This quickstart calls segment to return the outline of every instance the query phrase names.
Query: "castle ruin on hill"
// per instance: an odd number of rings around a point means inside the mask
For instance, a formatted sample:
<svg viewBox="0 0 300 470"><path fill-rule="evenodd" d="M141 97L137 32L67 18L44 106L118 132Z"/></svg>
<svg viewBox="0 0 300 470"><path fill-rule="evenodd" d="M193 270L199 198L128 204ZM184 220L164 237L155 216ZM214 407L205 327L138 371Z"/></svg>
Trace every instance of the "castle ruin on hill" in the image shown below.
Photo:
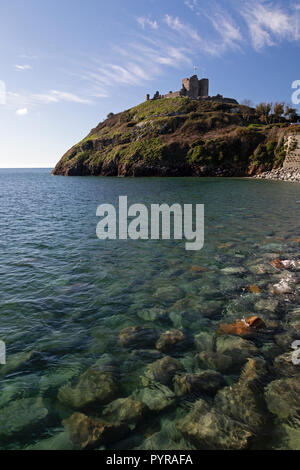
<svg viewBox="0 0 300 470"><path fill-rule="evenodd" d="M162 95L157 91L151 99L149 94L146 95L146 101L160 99L165 98L186 97L191 99L206 100L211 100L228 103L239 104L235 99L225 98L221 95L212 96L214 97L209 96L209 79L203 78L199 80L197 75L194 75L189 78L184 78L182 81L182 88L178 91L175 92L171 91L164 95Z"/></svg>

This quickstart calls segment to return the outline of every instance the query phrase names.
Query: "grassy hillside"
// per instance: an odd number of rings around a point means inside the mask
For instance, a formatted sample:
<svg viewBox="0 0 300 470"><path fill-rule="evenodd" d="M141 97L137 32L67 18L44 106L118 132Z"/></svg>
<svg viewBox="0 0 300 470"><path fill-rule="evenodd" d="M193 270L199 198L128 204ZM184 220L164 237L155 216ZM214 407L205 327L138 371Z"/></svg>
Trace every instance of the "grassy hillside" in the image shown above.
<svg viewBox="0 0 300 470"><path fill-rule="evenodd" d="M148 101L118 114L111 116L92 130L87 137L73 147L63 156L52 172L57 175L156 176L205 175L248 175L281 166L285 156L284 145L284 135L292 129L284 119L279 123L266 125L261 123L255 110L246 106L208 101L200 101L180 97L172 99L163 99L155 101Z"/></svg>

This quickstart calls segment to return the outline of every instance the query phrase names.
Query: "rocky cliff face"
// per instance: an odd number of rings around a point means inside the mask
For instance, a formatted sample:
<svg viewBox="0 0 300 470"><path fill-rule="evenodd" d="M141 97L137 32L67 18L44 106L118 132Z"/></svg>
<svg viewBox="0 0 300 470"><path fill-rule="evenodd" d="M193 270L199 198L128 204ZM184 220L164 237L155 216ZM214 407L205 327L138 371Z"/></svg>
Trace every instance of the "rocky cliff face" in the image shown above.
<svg viewBox="0 0 300 470"><path fill-rule="evenodd" d="M263 125L259 121L254 109L241 105L213 102L207 102L178 97L173 99L163 99L155 101L148 101L126 111L111 116L91 131L88 136L69 150L60 160L52 173L56 175L151 176L247 176L281 167L285 158L285 136L292 131L287 123Z"/></svg>

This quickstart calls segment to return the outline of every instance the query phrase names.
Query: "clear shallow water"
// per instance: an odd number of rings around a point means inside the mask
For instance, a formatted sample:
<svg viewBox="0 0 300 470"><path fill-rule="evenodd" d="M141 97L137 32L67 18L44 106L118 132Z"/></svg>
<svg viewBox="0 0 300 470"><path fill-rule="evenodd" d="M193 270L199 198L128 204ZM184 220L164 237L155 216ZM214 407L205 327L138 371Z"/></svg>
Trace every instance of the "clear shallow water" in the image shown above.
<svg viewBox="0 0 300 470"><path fill-rule="evenodd" d="M0 231L1 235L0 268L0 339L6 342L8 369L0 371L0 448L25 448L58 435L65 430L61 422L73 412L57 400L58 390L67 382L78 377L105 354L112 354L118 366L120 397L126 397L142 386L140 378L146 366L158 357L124 348L118 342L119 333L124 327L139 325L154 328L160 333L172 328L181 328L193 337L201 332L215 333L221 321L233 321L244 316L255 314L255 305L259 299L270 299L269 285L278 280L279 273L259 275L248 267L264 262L268 264L268 254L298 257L299 246L294 239L299 238L300 186L296 184L242 179L150 178L129 179L85 177L52 177L48 169L36 170L0 170ZM101 241L96 238L96 207L104 202L117 204L119 195L128 195L128 203L205 203L205 247L199 252L185 252L184 241ZM161 431L165 448L173 448L175 438L181 447L190 445L184 438L172 437L171 427L189 411L184 400L179 400L175 407L149 415L142 428L135 431L124 441L109 444L109 448L148 448L147 439ZM22 407L30 403L25 399L41 399L48 413L46 418L19 424ZM188 372L195 372L195 347L169 353L180 360ZM155 307L162 309L168 315L164 320L146 321L143 312ZM245 272L239 275L225 273L222 269L232 266L245 268ZM260 294L252 294L246 286L259 285ZM266 444L263 435L261 447L276 446L270 438ZM20 360L20 354L35 352L27 361ZM191 266L205 267L209 271L191 272ZM163 295L155 295L162 286L167 288ZM238 379L229 374L228 383ZM7 420L12 422L7 430ZM101 415L101 406L96 414Z"/></svg>

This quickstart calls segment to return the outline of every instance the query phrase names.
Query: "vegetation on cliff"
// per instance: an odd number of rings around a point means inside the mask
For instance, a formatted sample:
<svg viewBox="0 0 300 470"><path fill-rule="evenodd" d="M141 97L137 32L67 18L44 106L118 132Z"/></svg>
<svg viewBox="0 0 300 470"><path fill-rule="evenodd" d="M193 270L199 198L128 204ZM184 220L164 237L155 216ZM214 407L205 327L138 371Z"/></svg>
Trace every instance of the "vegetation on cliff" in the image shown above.
<svg viewBox="0 0 300 470"><path fill-rule="evenodd" d="M248 106L210 101L193 100L181 97L149 101L115 115L110 113L107 119L91 131L88 136L69 150L60 160L52 172L57 175L151 176L218 175L249 175L280 167L285 157L284 136L291 131L290 123L277 106L274 110L260 106L255 109Z"/></svg>

